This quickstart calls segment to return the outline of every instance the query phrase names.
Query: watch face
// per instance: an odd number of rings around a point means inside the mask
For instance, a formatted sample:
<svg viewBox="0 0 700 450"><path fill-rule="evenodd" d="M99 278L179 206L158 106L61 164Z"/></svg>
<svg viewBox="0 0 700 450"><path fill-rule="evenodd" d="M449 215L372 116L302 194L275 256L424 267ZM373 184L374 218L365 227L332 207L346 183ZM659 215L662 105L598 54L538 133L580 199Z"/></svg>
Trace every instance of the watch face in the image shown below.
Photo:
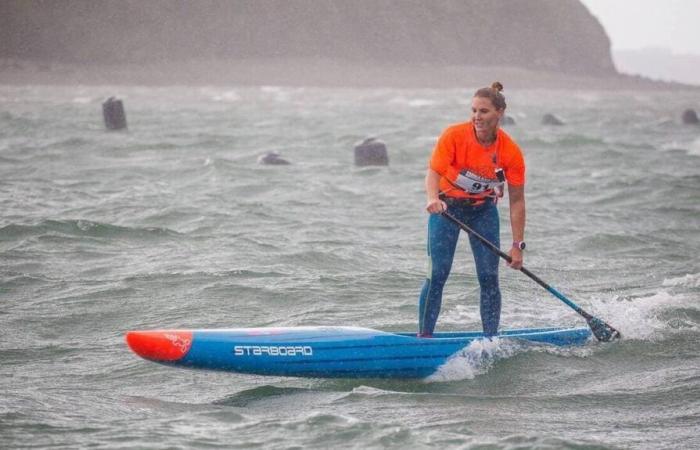
<svg viewBox="0 0 700 450"><path fill-rule="evenodd" d="M519 250L524 250L526 246L525 242L524 241L520 241L518 242L514 242L514 247L521 249Z"/></svg>

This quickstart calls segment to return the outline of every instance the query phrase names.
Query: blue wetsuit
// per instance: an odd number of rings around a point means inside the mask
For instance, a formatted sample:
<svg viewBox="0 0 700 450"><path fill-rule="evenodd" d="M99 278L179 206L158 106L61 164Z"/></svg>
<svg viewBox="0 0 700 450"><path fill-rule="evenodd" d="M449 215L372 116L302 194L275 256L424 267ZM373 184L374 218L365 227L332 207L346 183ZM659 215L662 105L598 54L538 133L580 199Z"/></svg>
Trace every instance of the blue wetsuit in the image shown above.
<svg viewBox="0 0 700 450"><path fill-rule="evenodd" d="M430 260L429 274L422 288L419 303L419 334L423 336L432 336L441 306L443 288L450 272L461 228L440 214L431 214L428 223L428 253ZM469 239L475 262L480 289L480 310L484 334L488 336L497 334L501 309L501 297L498 278L499 257L481 242L470 235ZM500 243L499 234L499 217L496 205L490 198L482 204L473 207L465 203L459 204L455 202L448 206L448 211L458 219L498 247Z"/></svg>

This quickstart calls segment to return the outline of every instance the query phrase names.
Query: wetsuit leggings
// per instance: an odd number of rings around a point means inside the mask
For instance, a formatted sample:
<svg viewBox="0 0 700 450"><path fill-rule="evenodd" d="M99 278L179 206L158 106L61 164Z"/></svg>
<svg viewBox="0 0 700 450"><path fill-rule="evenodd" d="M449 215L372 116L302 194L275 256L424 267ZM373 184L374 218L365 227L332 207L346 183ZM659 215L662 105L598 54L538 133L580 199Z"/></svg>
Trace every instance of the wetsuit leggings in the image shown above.
<svg viewBox="0 0 700 450"><path fill-rule="evenodd" d="M424 336L432 335L441 307L443 289L451 268L461 228L440 214L431 214L428 223L428 254L430 263L429 272L422 289L419 302L419 333ZM480 311L484 333L489 336L497 334L501 308L501 296L498 280L499 257L477 239L470 235L469 239L475 262L480 289ZM499 243L499 218L496 206L491 200L479 206L457 205L449 205L447 211L498 247Z"/></svg>

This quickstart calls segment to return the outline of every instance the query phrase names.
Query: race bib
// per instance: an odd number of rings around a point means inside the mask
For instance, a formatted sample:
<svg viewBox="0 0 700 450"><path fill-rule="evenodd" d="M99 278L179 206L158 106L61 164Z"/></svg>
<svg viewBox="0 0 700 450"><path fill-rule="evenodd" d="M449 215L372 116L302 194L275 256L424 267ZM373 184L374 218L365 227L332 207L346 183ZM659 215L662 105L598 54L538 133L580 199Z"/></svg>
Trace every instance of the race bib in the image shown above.
<svg viewBox="0 0 700 450"><path fill-rule="evenodd" d="M485 178L467 170L463 170L457 177L455 184L468 193L473 194L480 194L500 187L504 184L497 179L491 179Z"/></svg>

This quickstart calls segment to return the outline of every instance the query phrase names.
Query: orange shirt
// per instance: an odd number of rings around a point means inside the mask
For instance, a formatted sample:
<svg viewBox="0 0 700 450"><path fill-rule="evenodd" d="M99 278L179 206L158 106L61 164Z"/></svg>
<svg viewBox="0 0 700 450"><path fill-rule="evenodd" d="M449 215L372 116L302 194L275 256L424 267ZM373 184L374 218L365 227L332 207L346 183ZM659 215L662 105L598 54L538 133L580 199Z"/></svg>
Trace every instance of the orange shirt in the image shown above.
<svg viewBox="0 0 700 450"><path fill-rule="evenodd" d="M453 183L457 178L460 172L466 169L482 178L496 180L495 170L502 167L508 184L515 186L523 186L525 182L525 165L521 150L508 134L498 128L496 142L488 147L482 146L477 140L472 122L465 122L448 127L441 135L430 158L429 167L442 176L440 180L440 191L451 197L457 197L482 198L492 193L492 191L476 194L469 194L458 188Z"/></svg>

